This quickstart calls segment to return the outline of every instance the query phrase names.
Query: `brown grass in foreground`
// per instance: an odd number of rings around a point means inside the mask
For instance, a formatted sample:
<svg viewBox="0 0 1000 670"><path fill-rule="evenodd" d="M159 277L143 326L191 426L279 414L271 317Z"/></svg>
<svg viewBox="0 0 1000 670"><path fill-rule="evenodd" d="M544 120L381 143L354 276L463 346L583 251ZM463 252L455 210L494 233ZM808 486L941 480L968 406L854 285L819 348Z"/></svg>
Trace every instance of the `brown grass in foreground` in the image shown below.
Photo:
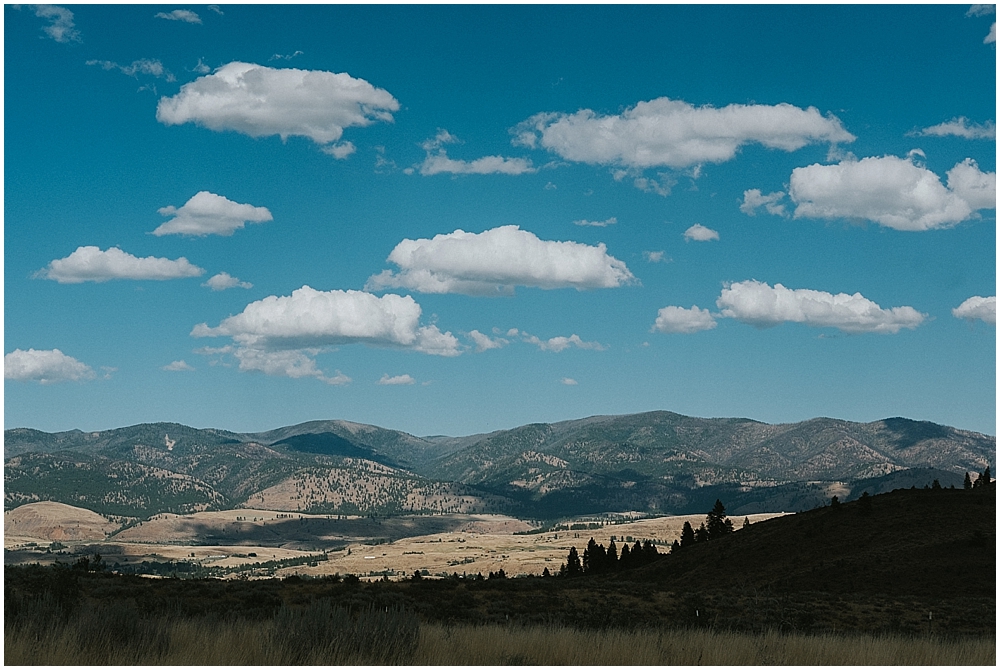
<svg viewBox="0 0 1000 670"><path fill-rule="evenodd" d="M506 664L555 665L995 665L995 641L991 638L942 639L887 636L790 635L773 632L757 634L704 630L621 630L583 631L561 626L449 626L418 623L416 616L400 610L370 607L352 615L347 609L324 605L303 609L281 608L273 618L256 620L171 616L146 617L129 607L84 606L67 617L43 597L13 623L5 623L4 662L10 665L334 665L502 665Z"/></svg>

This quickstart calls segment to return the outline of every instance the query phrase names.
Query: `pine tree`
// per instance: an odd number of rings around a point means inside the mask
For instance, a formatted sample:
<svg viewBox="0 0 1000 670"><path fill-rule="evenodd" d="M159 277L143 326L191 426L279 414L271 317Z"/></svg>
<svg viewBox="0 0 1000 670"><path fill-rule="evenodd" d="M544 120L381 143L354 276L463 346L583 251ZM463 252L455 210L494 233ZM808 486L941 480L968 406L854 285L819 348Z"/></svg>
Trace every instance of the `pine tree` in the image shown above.
<svg viewBox="0 0 1000 670"><path fill-rule="evenodd" d="M622 548L618 563L620 569L627 569L632 567L631 552L629 545L625 543Z"/></svg>
<svg viewBox="0 0 1000 670"><path fill-rule="evenodd" d="M565 576L570 577L579 576L583 571L579 555L575 546L572 546L569 551L566 566Z"/></svg>
<svg viewBox="0 0 1000 670"><path fill-rule="evenodd" d="M973 483L969 472L967 471L965 475L963 486L964 490L971 490L973 487Z"/></svg>
<svg viewBox="0 0 1000 670"><path fill-rule="evenodd" d="M748 518L749 517L745 517L742 528L748 528L751 524Z"/></svg>
<svg viewBox="0 0 1000 670"><path fill-rule="evenodd" d="M695 538L696 542L704 542L708 540L709 536L705 523L703 522L695 532Z"/></svg>
<svg viewBox="0 0 1000 670"><path fill-rule="evenodd" d="M618 569L619 565L619 560L617 548L614 540L612 537L607 551L606 560L606 567L608 571L614 571Z"/></svg>
<svg viewBox="0 0 1000 670"><path fill-rule="evenodd" d="M680 545L679 541L675 539L671 546L670 553L674 553L678 551L679 550L681 545Z"/></svg>
<svg viewBox="0 0 1000 670"><path fill-rule="evenodd" d="M713 508L708 514L706 518L706 529L708 539L714 539L725 535L732 531L731 523L727 525L728 520L725 512L725 508L721 500L717 499Z"/></svg>
<svg viewBox="0 0 1000 670"><path fill-rule="evenodd" d="M685 521L682 530L680 540L680 547L686 547L692 545L696 542L695 533L689 521Z"/></svg>

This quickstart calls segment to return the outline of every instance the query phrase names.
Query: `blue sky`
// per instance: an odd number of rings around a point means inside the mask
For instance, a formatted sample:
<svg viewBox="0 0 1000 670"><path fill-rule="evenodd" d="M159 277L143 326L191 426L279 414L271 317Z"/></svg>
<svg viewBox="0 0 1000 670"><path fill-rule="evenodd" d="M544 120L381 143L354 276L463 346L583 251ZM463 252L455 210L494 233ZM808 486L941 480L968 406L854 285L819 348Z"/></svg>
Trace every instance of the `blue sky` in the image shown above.
<svg viewBox="0 0 1000 670"><path fill-rule="evenodd" d="M503 6L499 7L9 6L4 7L5 63L5 427L96 430L157 420L251 432L314 419L340 418L426 434L470 434L544 421L662 409L703 417L743 416L774 423L828 416L859 421L902 416L996 434L995 14L992 6Z"/></svg>

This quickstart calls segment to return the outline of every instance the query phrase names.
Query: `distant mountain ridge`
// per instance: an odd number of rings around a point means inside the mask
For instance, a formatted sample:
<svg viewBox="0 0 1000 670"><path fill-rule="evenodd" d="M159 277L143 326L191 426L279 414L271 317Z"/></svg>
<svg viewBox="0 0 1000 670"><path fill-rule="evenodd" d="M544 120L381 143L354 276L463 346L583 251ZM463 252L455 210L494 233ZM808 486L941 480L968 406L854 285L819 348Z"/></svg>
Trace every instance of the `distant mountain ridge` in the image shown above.
<svg viewBox="0 0 1000 670"><path fill-rule="evenodd" d="M4 431L5 509L39 500L52 500L118 515L141 516L166 511L181 512L249 505L312 513L499 512L538 518L627 510L681 514L723 497L732 511L791 511L788 506L811 506L840 490L843 499L883 478L890 482L916 481L902 474L909 470L951 486L965 474L995 466L995 437L899 417L864 424L822 417L792 424L768 424L744 418L706 419L659 411L628 415L596 416L549 424L532 424L469 437L418 437L403 432L341 420L315 421L254 433L194 428L174 423L154 423L96 432L68 431L51 434L23 427Z"/></svg>

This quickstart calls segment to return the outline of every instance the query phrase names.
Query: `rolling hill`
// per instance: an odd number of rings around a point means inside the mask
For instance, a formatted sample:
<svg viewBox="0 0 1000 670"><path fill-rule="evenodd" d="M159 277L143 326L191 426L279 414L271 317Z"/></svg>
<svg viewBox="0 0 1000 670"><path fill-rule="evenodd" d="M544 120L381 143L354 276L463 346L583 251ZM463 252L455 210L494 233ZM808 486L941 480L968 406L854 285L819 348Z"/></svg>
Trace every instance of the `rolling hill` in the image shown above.
<svg viewBox="0 0 1000 670"><path fill-rule="evenodd" d="M944 486L960 485L963 474L995 465L995 437L898 417L865 424L825 418L775 426L747 419L703 419L663 411L621 416L599 416L550 424L533 424L483 435L418 437L398 431L344 421L315 421L258 433L193 428L174 423L145 424L98 432L71 431L52 433L23 428L4 431L5 509L40 500L63 502L107 514L146 517L161 512L181 513L247 506L314 513L374 514L461 512L497 512L542 519L614 511L681 513L703 510L721 497L733 513L806 510L838 494L843 500L890 487L922 486L937 478Z"/></svg>

